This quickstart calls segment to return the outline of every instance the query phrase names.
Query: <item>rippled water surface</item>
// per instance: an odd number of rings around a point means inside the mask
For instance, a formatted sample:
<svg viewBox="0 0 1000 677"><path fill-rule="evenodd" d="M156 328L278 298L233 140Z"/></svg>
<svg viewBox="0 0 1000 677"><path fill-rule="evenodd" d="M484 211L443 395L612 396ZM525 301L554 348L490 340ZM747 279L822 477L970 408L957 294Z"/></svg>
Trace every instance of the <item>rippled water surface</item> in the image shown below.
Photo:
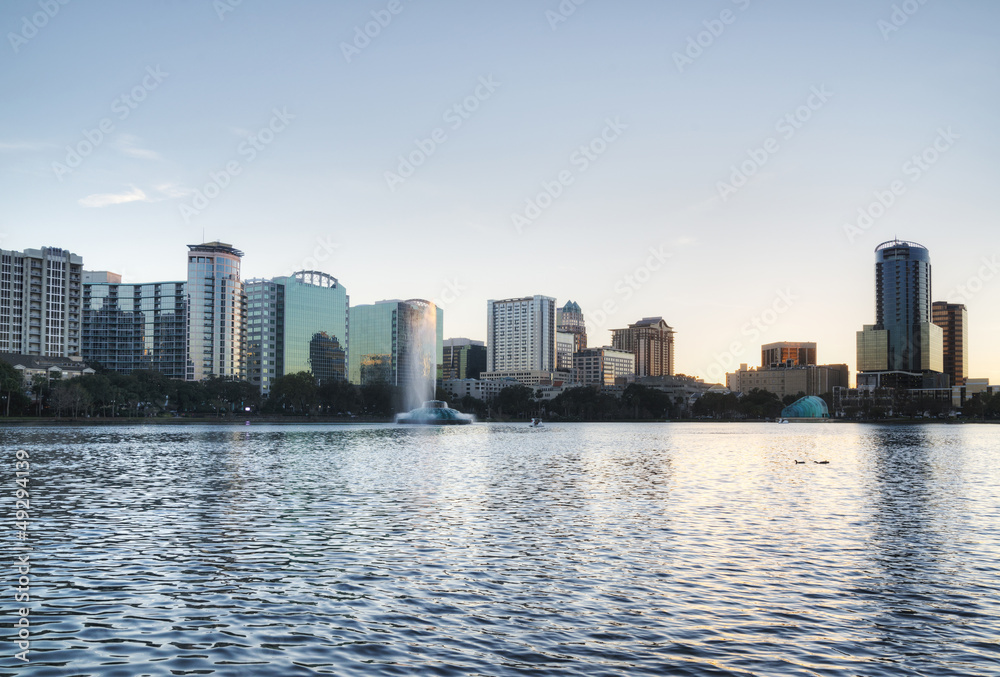
<svg viewBox="0 0 1000 677"><path fill-rule="evenodd" d="M369 426L254 426L32 427L2 429L5 575L2 675L569 675L1000 675L1000 427L983 425L549 424L542 428L479 424L438 430ZM31 552L30 663L14 659L14 559ZM13 536L15 448L30 452L30 522L27 542Z"/></svg>

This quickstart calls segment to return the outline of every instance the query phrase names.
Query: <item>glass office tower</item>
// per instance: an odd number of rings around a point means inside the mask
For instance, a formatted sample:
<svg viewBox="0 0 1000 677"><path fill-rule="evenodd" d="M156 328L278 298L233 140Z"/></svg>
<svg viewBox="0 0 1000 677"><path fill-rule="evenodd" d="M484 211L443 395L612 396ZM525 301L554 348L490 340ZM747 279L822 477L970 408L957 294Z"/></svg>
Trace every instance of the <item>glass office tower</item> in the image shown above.
<svg viewBox="0 0 1000 677"><path fill-rule="evenodd" d="M443 357L443 311L428 301L415 299L406 301L392 300L350 307L351 340L348 358L350 382L357 384L386 383L403 389L405 409L412 409L433 398L436 374Z"/></svg>
<svg viewBox="0 0 1000 677"><path fill-rule="evenodd" d="M892 385L900 387L929 387L941 384L941 380L932 377L943 373L943 330L932 322L931 304L931 264L928 250L922 245L912 242L894 240L880 244L876 249L875 291L876 301L876 324L866 326L858 334L858 383L869 385ZM891 383L878 376L878 372L896 373ZM875 372L866 376L863 372Z"/></svg>
<svg viewBox="0 0 1000 677"><path fill-rule="evenodd" d="M246 299L240 274L240 266L243 253L227 243L214 242L189 246L187 286L188 311L187 380L199 381L211 376L231 378L244 378L246 369L245 357Z"/></svg>
<svg viewBox="0 0 1000 677"><path fill-rule="evenodd" d="M320 381L336 378L346 378L346 361L349 350L349 296L337 279L328 274L316 271L299 271L290 276L264 280L247 281L248 315L248 379L260 387L262 393L267 394L274 379L284 375L309 371Z"/></svg>

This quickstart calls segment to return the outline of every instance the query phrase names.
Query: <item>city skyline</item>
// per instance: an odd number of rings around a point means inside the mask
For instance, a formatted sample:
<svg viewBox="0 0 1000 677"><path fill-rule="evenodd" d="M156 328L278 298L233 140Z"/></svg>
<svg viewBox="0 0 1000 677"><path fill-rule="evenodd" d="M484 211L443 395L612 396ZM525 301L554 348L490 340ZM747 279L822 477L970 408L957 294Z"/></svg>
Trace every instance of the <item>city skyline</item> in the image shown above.
<svg viewBox="0 0 1000 677"><path fill-rule="evenodd" d="M720 2L718 6L665 7L651 1L609 5L514 2L500 7L428 7L401 1L352 5L209 3L199 6L65 5L33 24L38 2L10 2L0 8L5 43L0 81L12 97L1 113L0 168L8 189L0 225L0 248L17 251L55 245L83 256L86 269L118 271L127 283L186 278L177 263L191 242L222 240L244 250L243 279L277 277L302 269L328 272L352 290L352 305L402 297L439 301L447 316L446 335L484 340L486 300L541 294L581 304L592 346L610 345L610 330L660 315L677 331L676 371L720 382L719 374L756 360L762 343L816 341L819 362L855 364L855 331L875 317L870 256L878 243L897 238L922 242L934 255L932 301L964 304L968 312L968 375L1000 381L1000 355L992 349L1000 332L1000 243L991 228L1000 203L995 186L998 6L986 2L914 3L910 14L891 1L805 8L794 3Z"/></svg>

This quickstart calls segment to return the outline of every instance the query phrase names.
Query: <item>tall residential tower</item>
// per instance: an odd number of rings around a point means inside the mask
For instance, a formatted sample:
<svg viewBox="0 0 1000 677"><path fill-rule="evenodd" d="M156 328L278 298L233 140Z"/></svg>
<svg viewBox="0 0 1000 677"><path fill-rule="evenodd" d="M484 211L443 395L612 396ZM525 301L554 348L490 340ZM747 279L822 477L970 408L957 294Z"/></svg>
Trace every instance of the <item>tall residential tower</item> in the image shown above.
<svg viewBox="0 0 1000 677"><path fill-rule="evenodd" d="M188 301L187 381L200 381L211 376L243 379L246 372L245 356L246 298L240 274L240 267L243 253L228 244L217 241L189 246L186 292Z"/></svg>

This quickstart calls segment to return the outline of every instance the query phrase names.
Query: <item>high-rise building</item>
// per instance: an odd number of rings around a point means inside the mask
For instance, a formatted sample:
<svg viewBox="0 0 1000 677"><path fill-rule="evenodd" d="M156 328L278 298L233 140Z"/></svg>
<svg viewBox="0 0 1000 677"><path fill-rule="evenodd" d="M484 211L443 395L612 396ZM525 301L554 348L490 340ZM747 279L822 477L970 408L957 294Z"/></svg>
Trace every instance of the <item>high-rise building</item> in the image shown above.
<svg viewBox="0 0 1000 677"><path fill-rule="evenodd" d="M30 249L22 251L0 250L0 352L51 357L80 357L82 258L63 249L43 246L40 250Z"/></svg>
<svg viewBox="0 0 1000 677"><path fill-rule="evenodd" d="M185 282L178 281L137 284L121 284L121 276L107 271L84 271L82 319L82 357L87 362L121 374L129 374L138 369L155 370L175 379L184 379L186 375L187 292Z"/></svg>
<svg viewBox="0 0 1000 677"><path fill-rule="evenodd" d="M761 367L764 369L781 366L788 367L817 365L816 342L776 342L761 346Z"/></svg>
<svg viewBox="0 0 1000 677"><path fill-rule="evenodd" d="M215 242L189 245L186 293L188 300L187 363L187 380L199 381L212 376L242 379L246 372L245 338L246 322L246 298L240 274L240 267L243 253L227 243Z"/></svg>
<svg viewBox="0 0 1000 677"><path fill-rule="evenodd" d="M439 380L477 379L486 368L486 348L484 342L472 340L465 338L451 338L443 341L443 357L439 374Z"/></svg>
<svg viewBox="0 0 1000 677"><path fill-rule="evenodd" d="M876 249L876 324L865 326L857 335L858 385L915 388L947 385L941 377L943 369L943 330L931 322L931 265L928 249L916 243L894 240L880 244Z"/></svg>
<svg viewBox="0 0 1000 677"><path fill-rule="evenodd" d="M346 376L346 370L338 367L339 361L344 361L349 350L349 296L336 278L318 271L300 271L288 276L265 280L255 279L246 281L247 312L248 380L261 388L262 393L267 394L274 379L287 374L309 371L319 380ZM336 350L345 353L341 357Z"/></svg>
<svg viewBox="0 0 1000 677"><path fill-rule="evenodd" d="M556 327L558 332L564 332L572 334L574 339L573 353L587 348L587 336L585 322L581 307L576 302L568 301L563 308L557 310L556 317Z"/></svg>
<svg viewBox="0 0 1000 677"><path fill-rule="evenodd" d="M494 374L500 372L555 371L556 365L555 298L538 295L537 296L487 301L487 371Z"/></svg>
<svg viewBox="0 0 1000 677"><path fill-rule="evenodd" d="M574 355L578 350L576 346L579 344L578 335L570 332L556 331L556 369L560 371L571 372L573 368L574 359Z"/></svg>
<svg viewBox="0 0 1000 677"><path fill-rule="evenodd" d="M968 378L969 373L968 354L967 312L965 304L955 304L944 302L932 302L932 322L943 329L943 370L949 375L952 386L964 386Z"/></svg>
<svg viewBox="0 0 1000 677"><path fill-rule="evenodd" d="M674 330L660 317L646 317L624 329L612 329L612 346L616 349L633 353L636 357L636 377L663 376L672 376L674 372Z"/></svg>
<svg viewBox="0 0 1000 677"><path fill-rule="evenodd" d="M371 305L358 305L350 308L351 337L348 353L348 379L354 384L385 383L401 387L404 395L404 407L412 409L433 397L438 365L443 361L443 310L424 300L415 299L406 301L396 300L381 301Z"/></svg>

